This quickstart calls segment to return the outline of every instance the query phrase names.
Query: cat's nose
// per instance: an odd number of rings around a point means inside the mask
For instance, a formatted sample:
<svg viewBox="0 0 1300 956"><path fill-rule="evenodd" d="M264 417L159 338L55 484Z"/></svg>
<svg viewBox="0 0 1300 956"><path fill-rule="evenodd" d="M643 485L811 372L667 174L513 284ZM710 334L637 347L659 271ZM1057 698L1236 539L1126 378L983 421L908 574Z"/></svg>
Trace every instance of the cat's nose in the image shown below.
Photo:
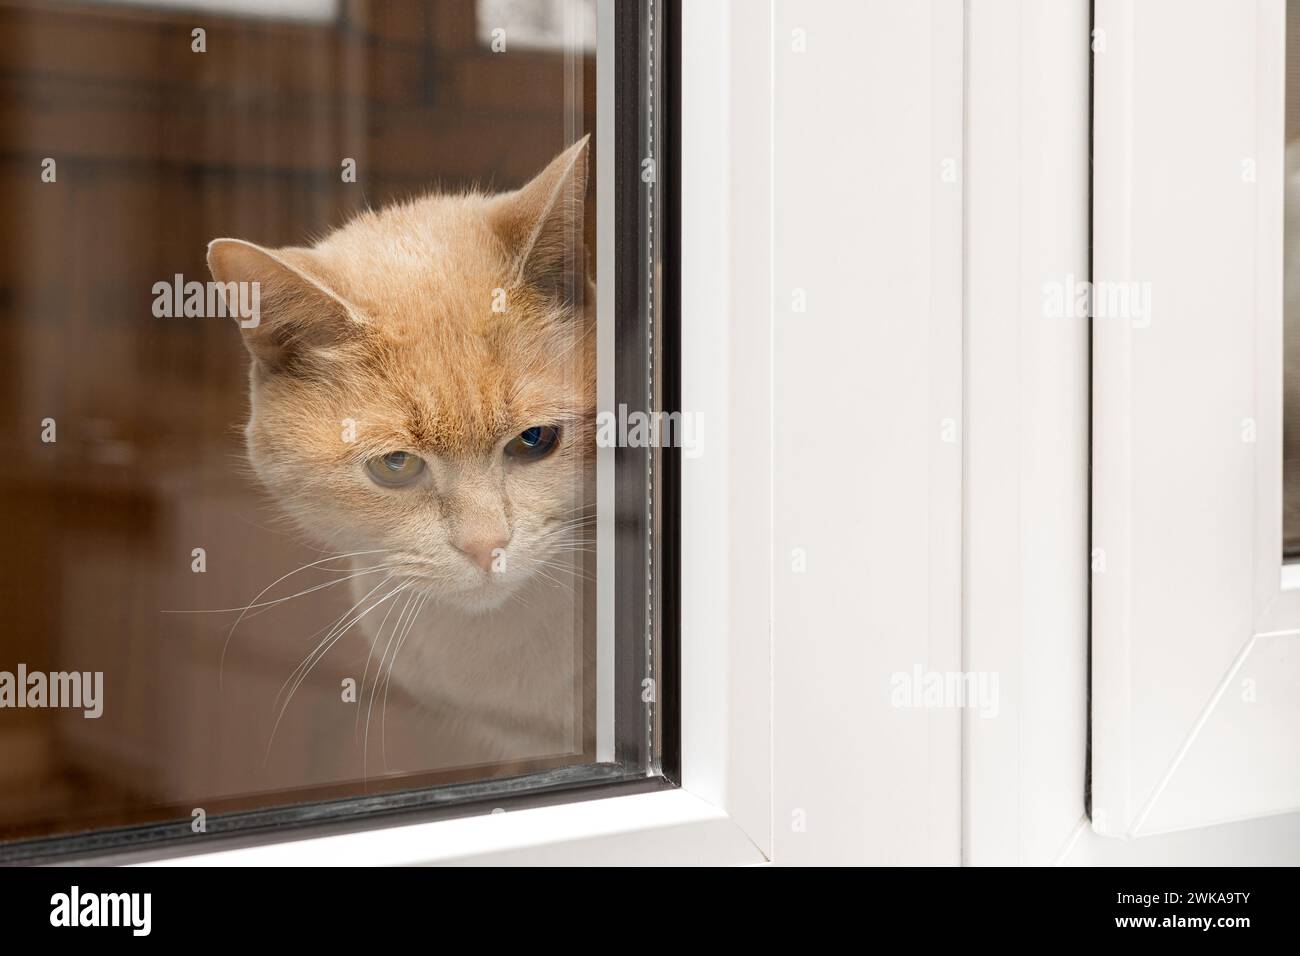
<svg viewBox="0 0 1300 956"><path fill-rule="evenodd" d="M452 541L453 546L467 556L476 566L485 571L491 571L498 556L504 558L504 549L509 542L509 537L491 536L456 539Z"/></svg>

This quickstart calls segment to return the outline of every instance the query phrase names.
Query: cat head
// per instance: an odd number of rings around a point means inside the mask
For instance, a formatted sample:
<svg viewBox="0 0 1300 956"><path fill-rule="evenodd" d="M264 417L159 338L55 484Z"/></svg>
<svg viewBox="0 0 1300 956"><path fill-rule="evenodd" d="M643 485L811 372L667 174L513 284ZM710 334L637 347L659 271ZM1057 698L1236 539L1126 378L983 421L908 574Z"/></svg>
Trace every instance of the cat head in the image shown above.
<svg viewBox="0 0 1300 956"><path fill-rule="evenodd" d="M366 552L364 563L391 568L395 580L472 611L496 608L526 583L554 577L590 515L595 411L594 299L582 244L588 149L584 137L520 190L504 194L434 195L360 215L313 246L269 249L236 239L217 239L209 245L208 266L217 283L258 283L260 313L239 325L252 360L246 445L254 470L288 515L319 545L339 553Z"/></svg>

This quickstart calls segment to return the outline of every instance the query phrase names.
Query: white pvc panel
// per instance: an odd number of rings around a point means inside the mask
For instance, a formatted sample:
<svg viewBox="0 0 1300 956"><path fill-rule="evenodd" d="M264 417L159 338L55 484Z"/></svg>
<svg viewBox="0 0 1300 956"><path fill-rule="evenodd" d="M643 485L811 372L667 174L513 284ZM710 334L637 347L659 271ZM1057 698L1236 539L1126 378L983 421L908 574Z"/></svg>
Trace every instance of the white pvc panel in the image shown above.
<svg viewBox="0 0 1300 956"><path fill-rule="evenodd" d="M1300 807L1300 600L1281 586L1281 415L1284 0L1098 0L1095 21L1104 45L1095 58L1094 280L1133 293L1128 311L1112 296L1108 315L1094 318L1093 475L1093 827L1102 834L1136 836L1270 814Z"/></svg>

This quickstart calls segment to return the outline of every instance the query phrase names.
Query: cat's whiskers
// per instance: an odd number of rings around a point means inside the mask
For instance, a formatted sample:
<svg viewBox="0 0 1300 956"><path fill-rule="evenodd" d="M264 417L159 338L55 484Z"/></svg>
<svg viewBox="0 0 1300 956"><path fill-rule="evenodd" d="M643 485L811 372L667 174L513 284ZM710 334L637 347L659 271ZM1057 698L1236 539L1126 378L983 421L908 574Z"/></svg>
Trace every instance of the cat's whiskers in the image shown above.
<svg viewBox="0 0 1300 956"><path fill-rule="evenodd" d="M371 642L362 678L358 692L359 699L364 697L365 688L373 653L393 611L398 606L395 599L390 605ZM354 720L354 741L358 739L360 728L360 707L358 706ZM412 582L406 581L399 585L397 589L393 592L393 596L410 587Z"/></svg>
<svg viewBox="0 0 1300 956"><path fill-rule="evenodd" d="M391 685L392 674L396 661L420 614L429 599L428 594L422 596L419 604L396 646L389 662L388 675L385 680L383 700L381 708L381 756L383 767L386 773L388 768L386 750L386 715L388 695Z"/></svg>
<svg viewBox="0 0 1300 956"><path fill-rule="evenodd" d="M562 524L580 521L594 520L597 516L594 508L588 505L584 505L558 514L548 519Z"/></svg>
<svg viewBox="0 0 1300 956"><path fill-rule="evenodd" d="M537 535L534 545L539 554L519 555L517 559L526 569L560 588L575 592L578 581L594 582L594 575L582 567L581 556L594 551L595 539L585 535L589 525L595 520L594 509L588 505L578 507L583 513L576 517L561 521ZM547 570L560 572L568 578L558 580Z"/></svg>
<svg viewBox="0 0 1300 956"><path fill-rule="evenodd" d="M522 556L518 559L529 572L551 582L557 587L566 588L571 591L578 580L591 581L595 578L574 563L552 560L548 557L530 556ZM562 572L573 578L572 583L557 579L542 568Z"/></svg>
<svg viewBox="0 0 1300 956"><path fill-rule="evenodd" d="M396 648L400 651L401 643L414 625L416 619L428 598L428 594L411 594L389 637L379 663L376 681L372 687L367 710L367 717L363 743L363 781L368 779L368 747L369 731L375 699L378 694L379 686L382 681L380 675L384 670L384 662L388 657L389 650L397 641ZM392 662L390 660L388 673L391 675ZM387 684L385 684L385 707L387 694ZM392 657L395 662L396 651Z"/></svg>
<svg viewBox="0 0 1300 956"><path fill-rule="evenodd" d="M377 565L363 569L320 569L336 571L352 571L342 577L319 584L287 596L268 601L242 606L214 609L163 610L164 614L208 614L254 611L246 614L246 619L251 619L282 603L370 574L397 567L393 565Z"/></svg>
<svg viewBox="0 0 1300 956"><path fill-rule="evenodd" d="M531 573L545 581L549 581L553 585L558 588L564 589L564 583L552 575L543 570L544 565L536 562L531 569Z"/></svg>
<svg viewBox="0 0 1300 956"><path fill-rule="evenodd" d="M390 632L377 666L375 682L371 687L369 700L366 710L367 716L364 739L362 743L363 753L363 779L368 773L368 734L374 698L379 684L382 680L383 666L396 635L403 629L412 609L420 600L422 594L413 590L408 596ZM382 635L382 631L376 633L375 646Z"/></svg>
<svg viewBox="0 0 1300 956"><path fill-rule="evenodd" d="M276 696L276 703L284 694L284 702L280 707L268 742L264 763L268 761L276 733L293 697L314 668L340 638L375 608L387 601L398 591L394 588L359 613L354 615L356 609L391 580L391 574L353 605L329 630L325 636L291 674ZM284 691L292 683L286 696Z"/></svg>
<svg viewBox="0 0 1300 956"><path fill-rule="evenodd" d="M585 531L591 525L591 519L585 518L562 523L544 530L539 536L539 540L544 540L568 534L573 534Z"/></svg>
<svg viewBox="0 0 1300 956"><path fill-rule="evenodd" d="M370 549L341 554L336 554L302 566L278 578L256 595L247 607L241 611L239 616L232 625L223 644L219 665L219 693L224 690L224 664L230 643L236 629L252 607L276 586L294 575L329 562L369 554L391 553L389 549Z"/></svg>
<svg viewBox="0 0 1300 956"><path fill-rule="evenodd" d="M304 678L307 672L316 664L322 651L327 651L340 628L352 626L359 617L353 620L351 615L373 594L384 587L391 578L390 574L360 599L328 626L315 632L312 637L322 633L325 635L291 673L282 686L276 696L274 705L278 706L281 698L290 686L289 697L297 690L301 683L299 679L300 672ZM391 593L381 600L391 597ZM288 700L284 702L287 707Z"/></svg>

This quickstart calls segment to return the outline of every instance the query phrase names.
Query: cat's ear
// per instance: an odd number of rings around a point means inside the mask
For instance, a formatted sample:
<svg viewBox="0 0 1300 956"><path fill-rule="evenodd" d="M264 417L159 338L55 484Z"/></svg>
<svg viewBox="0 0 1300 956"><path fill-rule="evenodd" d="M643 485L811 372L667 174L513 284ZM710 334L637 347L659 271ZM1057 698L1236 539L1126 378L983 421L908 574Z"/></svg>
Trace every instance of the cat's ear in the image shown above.
<svg viewBox="0 0 1300 956"><path fill-rule="evenodd" d="M530 182L518 190L494 199L490 214L491 225L513 256L513 281L530 283L565 301L581 293L585 279L584 212L588 170L589 134L564 151Z"/></svg>
<svg viewBox="0 0 1300 956"><path fill-rule="evenodd" d="M209 244L207 258L210 273L221 286L229 312L238 320L248 352L270 371L287 369L360 337L365 329L345 301L302 268L312 255L311 250L291 248L271 250L237 239L216 239Z"/></svg>

